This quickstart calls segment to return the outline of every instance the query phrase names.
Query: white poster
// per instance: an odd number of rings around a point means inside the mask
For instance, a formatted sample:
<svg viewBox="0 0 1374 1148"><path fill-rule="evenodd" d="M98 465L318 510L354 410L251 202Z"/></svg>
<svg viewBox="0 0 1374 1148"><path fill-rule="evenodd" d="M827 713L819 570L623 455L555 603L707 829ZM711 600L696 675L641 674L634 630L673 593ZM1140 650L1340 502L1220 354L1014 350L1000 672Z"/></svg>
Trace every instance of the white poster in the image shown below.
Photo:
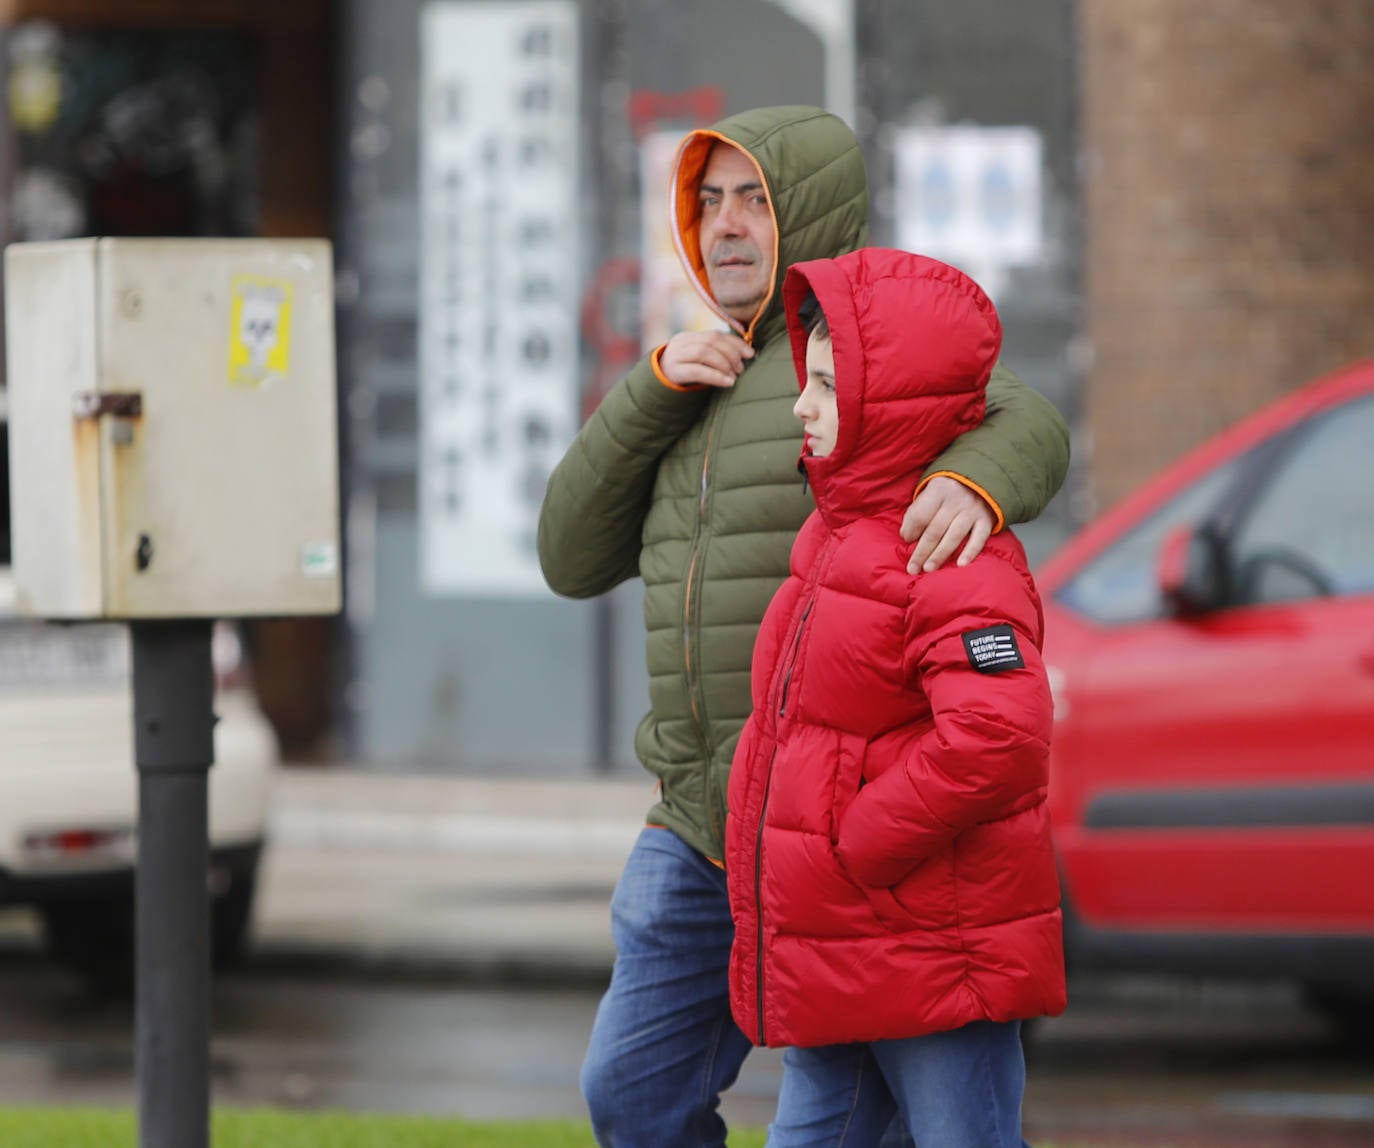
<svg viewBox="0 0 1374 1148"><path fill-rule="evenodd" d="M571 0L533 0L529 2L431 3L422 20L419 357L421 394L420 565L422 586L429 594L523 596L546 593L534 541L546 479L576 431L579 404L577 244L578 53L576 4Z"/></svg>
<svg viewBox="0 0 1374 1148"><path fill-rule="evenodd" d="M938 126L901 128L895 136L896 246L949 261L969 271L1025 265L1041 258L1043 244L1042 199L1042 140L1038 131L1027 127Z"/></svg>

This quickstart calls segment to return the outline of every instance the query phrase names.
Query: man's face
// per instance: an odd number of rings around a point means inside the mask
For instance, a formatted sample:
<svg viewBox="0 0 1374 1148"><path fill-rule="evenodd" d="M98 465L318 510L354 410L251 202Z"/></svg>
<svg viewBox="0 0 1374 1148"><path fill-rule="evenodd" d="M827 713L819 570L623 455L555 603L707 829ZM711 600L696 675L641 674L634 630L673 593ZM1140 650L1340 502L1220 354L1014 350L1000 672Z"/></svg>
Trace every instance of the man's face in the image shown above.
<svg viewBox="0 0 1374 1148"><path fill-rule="evenodd" d="M837 442L839 417L836 393L833 345L829 337L820 337L813 331L808 340L806 356L807 377L805 386L794 407L794 414L801 420L810 452L814 457L825 457L833 451Z"/></svg>
<svg viewBox="0 0 1374 1148"><path fill-rule="evenodd" d="M766 193L755 164L746 154L730 144L718 143L712 149L699 189L700 224L699 235L708 283L716 301L727 315L748 325L769 293L774 273L773 256L776 226Z"/></svg>

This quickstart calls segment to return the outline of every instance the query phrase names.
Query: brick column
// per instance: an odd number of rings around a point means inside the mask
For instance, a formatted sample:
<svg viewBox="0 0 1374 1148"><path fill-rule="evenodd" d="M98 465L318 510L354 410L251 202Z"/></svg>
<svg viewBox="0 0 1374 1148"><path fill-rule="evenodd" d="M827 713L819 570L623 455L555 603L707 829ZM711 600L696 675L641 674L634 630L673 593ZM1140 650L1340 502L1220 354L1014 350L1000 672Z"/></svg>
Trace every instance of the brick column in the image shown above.
<svg viewBox="0 0 1374 1148"><path fill-rule="evenodd" d="M1083 398L1093 445L1091 481L1100 509L1208 435L1300 383L1374 351L1374 4L1364 0L1080 0L1088 332L1094 352Z"/></svg>

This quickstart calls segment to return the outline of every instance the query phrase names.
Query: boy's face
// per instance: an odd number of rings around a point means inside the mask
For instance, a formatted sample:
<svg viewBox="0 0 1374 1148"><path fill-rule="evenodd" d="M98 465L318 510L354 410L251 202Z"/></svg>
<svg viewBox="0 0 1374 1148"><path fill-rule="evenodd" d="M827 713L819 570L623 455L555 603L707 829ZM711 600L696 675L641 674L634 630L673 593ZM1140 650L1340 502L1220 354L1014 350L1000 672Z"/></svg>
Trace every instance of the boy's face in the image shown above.
<svg viewBox="0 0 1374 1148"><path fill-rule="evenodd" d="M833 451L837 442L838 426L838 410L835 386L833 345L829 337L819 338L813 330L808 340L806 358L807 377L805 386L794 407L794 414L802 421L808 447L813 456L824 457Z"/></svg>

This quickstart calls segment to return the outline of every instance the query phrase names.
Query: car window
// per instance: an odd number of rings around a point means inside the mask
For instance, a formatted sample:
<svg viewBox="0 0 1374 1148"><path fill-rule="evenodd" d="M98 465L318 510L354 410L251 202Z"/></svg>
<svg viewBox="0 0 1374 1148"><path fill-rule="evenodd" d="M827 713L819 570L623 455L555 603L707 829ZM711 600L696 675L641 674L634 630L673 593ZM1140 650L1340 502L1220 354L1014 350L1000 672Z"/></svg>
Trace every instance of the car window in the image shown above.
<svg viewBox="0 0 1374 1148"><path fill-rule="evenodd" d="M1241 602L1266 603L1331 595L1374 593L1374 487L1371 483L1371 460L1374 456L1374 399L1374 395L1346 404L1313 420L1246 514L1233 537L1231 553Z"/></svg>
<svg viewBox="0 0 1374 1148"><path fill-rule="evenodd" d="M1174 528L1202 521L1226 493L1245 455L1227 462L1187 488L1092 560L1054 595L1062 605L1104 625L1136 623L1162 618L1167 612L1156 577L1156 559L1165 538Z"/></svg>

